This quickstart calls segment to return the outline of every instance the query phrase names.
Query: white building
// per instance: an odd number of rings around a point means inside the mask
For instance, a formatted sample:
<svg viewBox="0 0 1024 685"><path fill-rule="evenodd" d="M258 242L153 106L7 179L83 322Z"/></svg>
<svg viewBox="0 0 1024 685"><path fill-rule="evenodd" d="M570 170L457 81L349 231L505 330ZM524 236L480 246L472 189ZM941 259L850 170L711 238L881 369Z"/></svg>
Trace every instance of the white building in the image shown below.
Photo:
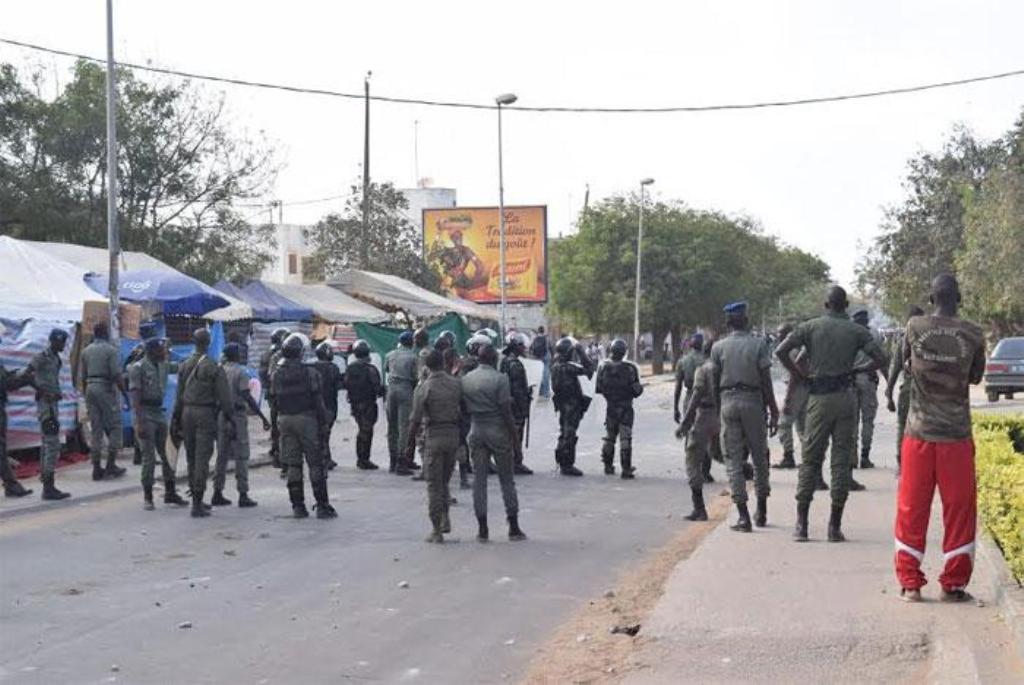
<svg viewBox="0 0 1024 685"><path fill-rule="evenodd" d="M273 259L263 271L260 276L261 280L273 283L292 284L303 284L302 272L302 261L312 253L306 242L304 232L309 226L294 224L278 224L274 226L277 246L273 254Z"/></svg>
<svg viewBox="0 0 1024 685"><path fill-rule="evenodd" d="M416 226L421 236L423 231L422 218L423 209L446 208L456 208L456 190L451 188L421 187L399 190L405 197L410 205L406 213L408 220Z"/></svg>

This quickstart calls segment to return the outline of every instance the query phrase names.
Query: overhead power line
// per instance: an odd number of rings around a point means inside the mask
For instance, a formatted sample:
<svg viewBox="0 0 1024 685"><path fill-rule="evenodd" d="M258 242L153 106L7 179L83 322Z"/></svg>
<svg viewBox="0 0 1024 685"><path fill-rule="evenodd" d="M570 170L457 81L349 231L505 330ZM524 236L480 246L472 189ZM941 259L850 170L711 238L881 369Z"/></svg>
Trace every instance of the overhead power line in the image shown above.
<svg viewBox="0 0 1024 685"><path fill-rule="evenodd" d="M1009 71L937 82L844 94L743 103L654 107L579 107L557 106L503 106L504 110L515 110L527 112L628 114L637 113L686 113L777 108L848 101L914 93L1024 76L1024 68ZM312 95L363 100L364 94L265 82L189 72L180 70L123 62L118 62L119 66L148 72L232 85ZM370 95L371 100L387 103L481 110L493 110L498 108L493 104ZM0 37L0 42L25 49L100 63L105 61L92 56L7 38Z"/></svg>

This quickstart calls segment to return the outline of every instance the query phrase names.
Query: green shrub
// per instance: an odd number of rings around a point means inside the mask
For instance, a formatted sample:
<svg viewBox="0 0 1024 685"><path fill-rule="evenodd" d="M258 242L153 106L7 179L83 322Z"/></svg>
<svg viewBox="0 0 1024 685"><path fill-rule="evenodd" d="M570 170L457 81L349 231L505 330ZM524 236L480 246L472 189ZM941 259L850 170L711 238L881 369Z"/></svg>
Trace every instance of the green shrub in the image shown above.
<svg viewBox="0 0 1024 685"><path fill-rule="evenodd" d="M1024 416L979 415L974 417L979 511L984 525L1000 546L1012 572L1019 581L1024 581L1024 452Z"/></svg>

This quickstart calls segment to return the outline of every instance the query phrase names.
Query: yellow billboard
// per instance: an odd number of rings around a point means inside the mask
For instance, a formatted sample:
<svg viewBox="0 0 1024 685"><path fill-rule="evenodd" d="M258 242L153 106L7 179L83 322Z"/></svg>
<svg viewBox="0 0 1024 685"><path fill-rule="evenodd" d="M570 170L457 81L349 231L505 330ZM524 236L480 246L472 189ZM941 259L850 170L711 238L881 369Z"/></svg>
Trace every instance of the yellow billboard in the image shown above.
<svg viewBox="0 0 1024 685"><path fill-rule="evenodd" d="M447 294L482 304L495 304L501 301L499 215L497 207L423 209L424 259L441 277L444 290ZM543 303L547 301L546 206L505 206L505 241L506 301L516 303Z"/></svg>

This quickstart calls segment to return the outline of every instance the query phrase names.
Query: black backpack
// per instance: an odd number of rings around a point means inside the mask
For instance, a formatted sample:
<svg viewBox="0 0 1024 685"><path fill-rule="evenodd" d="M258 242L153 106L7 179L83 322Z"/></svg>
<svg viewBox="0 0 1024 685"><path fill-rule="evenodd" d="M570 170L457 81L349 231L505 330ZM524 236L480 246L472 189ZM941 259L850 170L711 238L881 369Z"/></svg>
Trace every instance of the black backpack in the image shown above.
<svg viewBox="0 0 1024 685"><path fill-rule="evenodd" d="M546 356L548 349L547 339L545 334L540 334L535 336L531 344L530 351L531 355L535 358L542 359Z"/></svg>

